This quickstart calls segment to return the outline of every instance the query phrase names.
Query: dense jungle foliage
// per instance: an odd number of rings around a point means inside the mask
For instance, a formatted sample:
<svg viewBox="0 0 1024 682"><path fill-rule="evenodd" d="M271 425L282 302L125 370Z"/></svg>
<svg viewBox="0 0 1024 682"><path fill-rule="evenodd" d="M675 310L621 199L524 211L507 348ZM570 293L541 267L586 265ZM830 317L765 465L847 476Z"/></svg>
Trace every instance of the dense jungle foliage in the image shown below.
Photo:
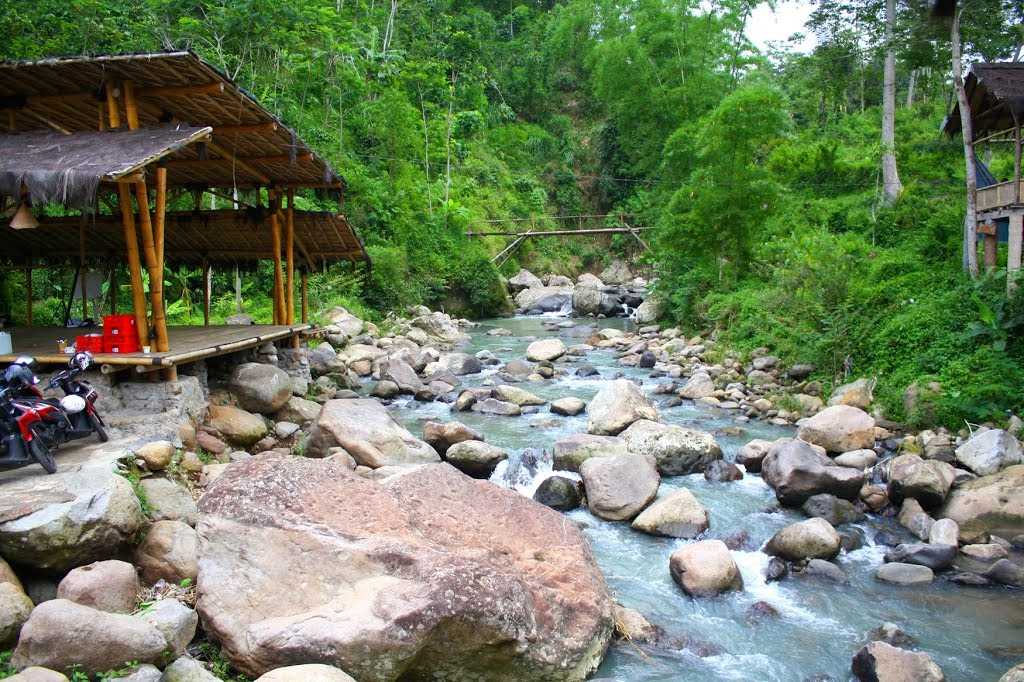
<svg viewBox="0 0 1024 682"><path fill-rule="evenodd" d="M625 255L648 265L669 317L690 333L715 333L729 346L747 351L763 345L790 361L813 362L826 384L865 374L879 377L879 395L892 418L952 424L996 418L1024 407L1024 348L1021 298L1006 298L1004 272L973 281L960 269L964 203L962 146L938 133L950 101L950 29L927 19L923 1L898 1L894 42L884 41L883 3L873 0L820 0L808 30L817 33L817 48L804 54L784 42L760 52L743 35L754 5L751 0L418 0L133 0L11 0L0 19L4 58L191 48L242 84L328 158L348 181L346 209L375 262L369 280L341 265L310 279L315 308L341 301L367 316L418 302L484 317L508 306L499 280L523 267L572 275ZM618 216L604 221L655 227L649 253L628 237L528 241L498 272L488 259L508 243L502 237L468 240L467 229L564 226L581 222L553 216ZM1010 59L1019 51L1021 8L1007 0L967 0L961 21L966 61ZM896 153L904 191L896 203L883 202L880 187L882 63L887 44L897 52ZM171 270L168 283L173 321L188 320L202 289L198 271ZM269 268L242 277L245 312L269 318ZM35 290L44 294L35 319L61 318L61 278L38 271ZM215 318L236 312L234 272L215 274ZM909 384L939 381L942 392L908 414L901 398ZM23 314L19 278L8 277L4 293L16 319ZM1000 151L988 161L998 178L1012 172L1012 159Z"/></svg>

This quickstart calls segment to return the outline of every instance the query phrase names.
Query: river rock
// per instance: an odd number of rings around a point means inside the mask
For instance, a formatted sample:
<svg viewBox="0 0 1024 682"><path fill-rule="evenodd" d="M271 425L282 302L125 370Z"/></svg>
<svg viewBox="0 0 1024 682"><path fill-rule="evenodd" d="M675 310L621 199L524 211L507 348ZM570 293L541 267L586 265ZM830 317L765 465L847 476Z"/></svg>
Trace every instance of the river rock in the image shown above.
<svg viewBox="0 0 1024 682"><path fill-rule="evenodd" d="M736 463L742 465L749 473L757 473L761 472L763 460L770 450L774 442L761 439L754 439L742 446L736 456Z"/></svg>
<svg viewBox="0 0 1024 682"><path fill-rule="evenodd" d="M555 475L544 479L538 487L533 496L534 500L553 509L560 511L570 511L579 507L582 501L582 482L563 476Z"/></svg>
<svg viewBox="0 0 1024 682"><path fill-rule="evenodd" d="M628 283L632 280L634 276L628 265L622 259L615 259L598 274L600 280L607 284L623 285Z"/></svg>
<svg viewBox="0 0 1024 682"><path fill-rule="evenodd" d="M827 456L818 453L811 445L801 440L781 439L774 443L762 463L762 476L767 484L773 488L780 503L787 506L800 506L811 496L821 493L828 493L843 499L856 500L864 481L864 473L847 467L835 466Z"/></svg>
<svg viewBox="0 0 1024 682"><path fill-rule="evenodd" d="M183 655L187 646L195 636L198 623L198 614L174 598L163 598L149 605L137 616L161 632L164 636L170 657L177 658Z"/></svg>
<svg viewBox="0 0 1024 682"><path fill-rule="evenodd" d="M515 297L515 303L518 308L528 313L558 312L571 307L572 303L573 286L542 286L522 290Z"/></svg>
<svg viewBox="0 0 1024 682"><path fill-rule="evenodd" d="M994 474L981 477L963 484L953 489L945 504L938 512L938 516L956 521L960 529L961 540L967 542L975 541L990 533L1008 539L1024 533L1024 465L1014 465Z"/></svg>
<svg viewBox="0 0 1024 682"><path fill-rule="evenodd" d="M934 522L931 527L927 540L930 544L958 546L959 527L956 522L950 519L941 519Z"/></svg>
<svg viewBox="0 0 1024 682"><path fill-rule="evenodd" d="M1024 682L1024 663L1020 663L1009 670L997 681L999 682Z"/></svg>
<svg viewBox="0 0 1024 682"><path fill-rule="evenodd" d="M885 553L885 562L923 565L934 571L946 569L951 565L957 554L957 545L938 545L926 543L908 543L898 545Z"/></svg>
<svg viewBox="0 0 1024 682"><path fill-rule="evenodd" d="M930 536L935 520L925 512L918 501L912 498L907 498L903 501L898 518L899 523L920 539L927 540Z"/></svg>
<svg viewBox="0 0 1024 682"><path fill-rule="evenodd" d="M678 393L680 397L688 399L695 400L713 396L715 391L714 383L709 374L703 371L699 371L692 374Z"/></svg>
<svg viewBox="0 0 1024 682"><path fill-rule="evenodd" d="M263 414L271 414L281 409L292 395L292 378L283 370L272 365L257 363L244 363L235 367L228 381L228 388L236 398L240 407L246 410Z"/></svg>
<svg viewBox="0 0 1024 682"><path fill-rule="evenodd" d="M660 477L652 459L637 454L627 454L608 457L587 458L580 466L580 473L585 487L588 506L592 514L607 520L632 520L655 499L660 482Z"/></svg>
<svg viewBox="0 0 1024 682"><path fill-rule="evenodd" d="M586 406L584 401L575 397L565 397L552 402L549 410L553 413L565 416L574 416L583 412Z"/></svg>
<svg viewBox="0 0 1024 682"><path fill-rule="evenodd" d="M658 320L662 314L662 307L659 301L655 298L649 297L640 304L633 313L634 321L639 325L643 325L650 324Z"/></svg>
<svg viewBox="0 0 1024 682"><path fill-rule="evenodd" d="M303 664L274 669L259 677L255 682L356 682L353 678L337 667L320 664Z"/></svg>
<svg viewBox="0 0 1024 682"><path fill-rule="evenodd" d="M470 409L475 412L500 416L507 416L512 417L522 415L522 408L513 403L496 399L492 397L487 397L472 404Z"/></svg>
<svg viewBox="0 0 1024 682"><path fill-rule="evenodd" d="M21 589L11 582L2 582L0 586L0 647L7 648L14 644L23 625L28 619L33 608L33 602Z"/></svg>
<svg viewBox="0 0 1024 682"><path fill-rule="evenodd" d="M0 474L4 492L0 497L0 554L10 561L50 572L60 572L115 555L128 544L145 521L140 504L129 481L115 473L115 461L129 453L109 443L82 447L62 457L60 472L47 476L38 475L35 469L25 468ZM74 462L76 457L83 457L84 461Z"/></svg>
<svg viewBox="0 0 1024 682"><path fill-rule="evenodd" d="M507 454L505 450L478 440L466 440L455 444L448 449L445 456L445 460L464 473L472 477L485 479L490 477L498 463L507 458Z"/></svg>
<svg viewBox="0 0 1024 682"><path fill-rule="evenodd" d="M187 489L171 480L164 478L146 478L139 482L149 506L149 516L153 521L168 520L179 520L194 526L198 515L195 501L191 493Z"/></svg>
<svg viewBox="0 0 1024 682"><path fill-rule="evenodd" d="M17 673L6 678L7 682L69 682L67 676L56 671L41 667L35 666L30 666ZM160 672L156 669L158 680Z"/></svg>
<svg viewBox="0 0 1024 682"><path fill-rule="evenodd" d="M514 404L520 407L545 405L547 401L524 389L515 386L505 385L500 385L494 388L494 396L496 399Z"/></svg>
<svg viewBox="0 0 1024 682"><path fill-rule="evenodd" d="M874 445L874 434L875 420L861 409L848 405L834 405L801 422L798 434L799 439L824 447L828 452L841 453L861 449L871 449Z"/></svg>
<svg viewBox="0 0 1024 682"><path fill-rule="evenodd" d="M123 561L115 560L105 560L79 567L69 572L58 585L57 598L68 600L106 612L131 614L135 609L140 585L134 566Z"/></svg>
<svg viewBox="0 0 1024 682"><path fill-rule="evenodd" d="M378 401L370 399L337 399L326 402L322 411L314 423L309 436L309 452L325 457L331 447L340 446L361 465L373 468L390 465L404 465L437 462L439 457L433 448L425 442L415 437L395 420Z"/></svg>
<svg viewBox="0 0 1024 682"><path fill-rule="evenodd" d="M335 327L342 333L350 338L354 338L363 332L365 326L363 321L341 306L335 306L330 310L323 314L322 318L325 324Z"/></svg>
<svg viewBox="0 0 1024 682"><path fill-rule="evenodd" d="M893 459L889 466L889 497L898 504L905 498L916 498L925 509L933 509L943 504L955 477L954 468L947 463L935 460L925 460L914 454L904 454Z"/></svg>
<svg viewBox="0 0 1024 682"><path fill-rule="evenodd" d="M225 405L210 405L208 409L207 424L218 432L229 442L236 445L246 447L254 444L264 437L268 431L267 425L261 417L239 408Z"/></svg>
<svg viewBox="0 0 1024 682"><path fill-rule="evenodd" d="M535 341L529 344L526 350L526 356L528 360L535 362L553 361L562 356L566 353L567 349L563 341L557 338L548 338Z"/></svg>
<svg viewBox="0 0 1024 682"><path fill-rule="evenodd" d="M814 518L789 525L777 532L768 542L764 551L769 554L793 561L799 561L812 558L831 559L837 555L841 547L841 540L839 535L829 522L821 518Z"/></svg>
<svg viewBox="0 0 1024 682"><path fill-rule="evenodd" d="M599 287L588 285L580 285L575 287L572 294L572 305L574 313L579 316L592 315L597 315L601 312L602 292Z"/></svg>
<svg viewBox="0 0 1024 682"><path fill-rule="evenodd" d="M878 462L878 456L873 450L867 449L862 449L844 453L834 458L833 462L837 465L862 470L872 467Z"/></svg>
<svg viewBox="0 0 1024 682"><path fill-rule="evenodd" d="M10 662L18 670L31 666L39 666L62 670L74 665L84 673L92 675L119 668L128 662L153 663L160 661L168 643L160 631L140 618L128 615L109 613L63 599L55 599L43 603L36 607L22 629L18 643Z"/></svg>
<svg viewBox="0 0 1024 682"><path fill-rule="evenodd" d="M985 476L993 474L1008 466L1020 464L1022 460L1022 453L1020 444L1015 437L1000 429L990 429L976 434L964 444L956 448L955 455L958 461L980 476Z"/></svg>
<svg viewBox="0 0 1024 682"><path fill-rule="evenodd" d="M941 669L926 653L909 651L881 641L874 641L861 648L853 658L851 669L855 677L861 682L945 682L946 678Z"/></svg>
<svg viewBox="0 0 1024 682"><path fill-rule="evenodd" d="M319 414L321 407L319 403L299 397L293 396L286 402L285 406L273 416L278 421L286 421L301 424L313 421Z"/></svg>
<svg viewBox="0 0 1024 682"><path fill-rule="evenodd" d="M259 456L229 469L202 497L199 531L202 543L198 607L206 630L221 643L225 656L244 674L255 677L298 660L315 660L344 669L361 682L410 679L583 679L598 666L612 633L611 602L603 578L580 531L558 513L490 483L474 481L445 464L426 465L380 482L367 480L330 461Z"/></svg>
<svg viewBox="0 0 1024 682"><path fill-rule="evenodd" d="M134 560L146 584L152 584L162 579L170 583L177 584L186 579L194 580L198 573L198 535L192 527L180 521L158 521L152 525L143 540L136 549Z"/></svg>
<svg viewBox="0 0 1024 682"><path fill-rule="evenodd" d="M809 497L802 507L803 512L811 517L822 518L834 526L860 521L864 518L864 514L855 508L851 502L826 493L822 493Z"/></svg>
<svg viewBox="0 0 1024 682"><path fill-rule="evenodd" d="M714 437L709 433L674 425L668 425L646 419L640 419L621 432L620 436L625 442L627 448L631 453L653 457L661 473L668 476L683 475L703 471L709 463L722 458L722 451Z"/></svg>
<svg viewBox="0 0 1024 682"><path fill-rule="evenodd" d="M161 678L161 682L216 682L220 679L214 675L200 662L188 656L182 656L176 660L166 668Z"/></svg>
<svg viewBox="0 0 1024 682"><path fill-rule="evenodd" d="M531 272L525 269L521 269L517 274L508 280L508 287L510 292L514 294L524 289L533 288L538 288L543 286L543 282Z"/></svg>
<svg viewBox="0 0 1024 682"><path fill-rule="evenodd" d="M383 391L381 384L389 383L397 387L399 393L412 395L423 389L423 382L416 372L408 363L397 357L393 357L381 362L380 367L380 374L381 380L378 384L378 389ZM390 397L385 394L378 397Z"/></svg>
<svg viewBox="0 0 1024 682"><path fill-rule="evenodd" d="M743 580L738 568L729 550L721 540L705 540L685 545L671 554L670 561L670 572L673 579L688 595L696 597L708 597L715 596L724 592L743 589Z"/></svg>
<svg viewBox="0 0 1024 682"><path fill-rule="evenodd" d="M135 454L136 458L143 460L147 469L151 471L158 471L167 467L171 462L176 450L173 444L165 440L159 440L147 443L135 450Z"/></svg>
<svg viewBox="0 0 1024 682"><path fill-rule="evenodd" d="M873 390L876 383L875 379L862 378L835 388L828 402L828 406L847 405L866 410L873 401Z"/></svg>
<svg viewBox="0 0 1024 682"><path fill-rule="evenodd" d="M588 430L591 434L604 435L617 435L635 422L641 419L655 421L659 419L658 411L635 383L625 379L619 379L605 383L587 406L588 420Z"/></svg>
<svg viewBox="0 0 1024 682"><path fill-rule="evenodd" d="M579 473L580 464L592 457L606 457L627 454L628 452L625 442L622 438L614 436L603 436L579 433L568 436L555 442L553 450L553 463L555 469Z"/></svg>
<svg viewBox="0 0 1024 682"><path fill-rule="evenodd" d="M688 489L682 488L656 501L635 518L632 524L633 529L654 535L690 539L698 536L708 529L709 523L708 512Z"/></svg>
<svg viewBox="0 0 1024 682"><path fill-rule="evenodd" d="M885 563L876 570L875 577L879 581L897 585L918 585L931 583L934 579L934 572L928 567L921 565L901 563Z"/></svg>
<svg viewBox="0 0 1024 682"><path fill-rule="evenodd" d="M744 475L741 469L733 463L720 459L709 462L704 471L704 478L709 481L716 482L730 482L743 479Z"/></svg>
<svg viewBox="0 0 1024 682"><path fill-rule="evenodd" d="M483 441L484 437L478 432L470 427L457 421L442 422L428 421L423 425L423 440L443 456L452 445L469 440Z"/></svg>

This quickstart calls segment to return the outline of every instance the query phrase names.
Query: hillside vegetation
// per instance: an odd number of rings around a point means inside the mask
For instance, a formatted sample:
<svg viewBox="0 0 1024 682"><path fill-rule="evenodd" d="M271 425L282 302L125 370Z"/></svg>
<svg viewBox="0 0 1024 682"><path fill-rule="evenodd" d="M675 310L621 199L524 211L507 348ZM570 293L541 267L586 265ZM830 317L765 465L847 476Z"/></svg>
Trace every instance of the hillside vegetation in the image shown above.
<svg viewBox="0 0 1024 682"><path fill-rule="evenodd" d="M295 128L347 178L346 211L365 241L375 264L369 281L340 265L311 279L314 302L319 308L341 301L367 316L422 302L476 317L496 314L507 305L500 279L522 268L573 275L624 255L649 265L669 317L688 333L717 334L723 345L747 351L764 346L791 362L812 362L827 384L855 376L878 376L878 394L891 417L924 423L996 420L1024 406L1019 389L1024 383L1021 300L1005 295L1005 272L973 280L962 273L963 163L961 144L938 133L948 102L949 47L947 30L930 22L916 1L898 4L896 154L904 192L892 204L881 193L882 20L877 2L823 0L812 22L819 46L807 55L780 44L765 55L742 37L753 4L740 0L700 3L683 0L570 0L566 2L311 0L144 0L129 4L100 0L42 0L14 4L0 18L4 58L30 58L66 54L192 49L236 79ZM471 241L464 233L489 221L523 220L539 228L555 226L550 215L628 215L633 224L655 227L648 253L629 237L529 241L498 272L489 259L507 243L501 238ZM1012 3L978 0L963 15L963 40L971 59L1009 59L1020 39ZM191 301L202 298L198 272L171 271L174 321L186 321ZM258 316L269 309L269 268L246 278L245 309ZM45 296L36 320L57 314L61 292L55 278L39 272L35 290ZM220 272L214 286L218 319L235 311L233 273ZM908 385L938 381L942 390L907 413L902 397ZM22 315L19 277L9 276L4 288L15 319ZM1012 158L1000 151L989 163L999 178L1012 171Z"/></svg>

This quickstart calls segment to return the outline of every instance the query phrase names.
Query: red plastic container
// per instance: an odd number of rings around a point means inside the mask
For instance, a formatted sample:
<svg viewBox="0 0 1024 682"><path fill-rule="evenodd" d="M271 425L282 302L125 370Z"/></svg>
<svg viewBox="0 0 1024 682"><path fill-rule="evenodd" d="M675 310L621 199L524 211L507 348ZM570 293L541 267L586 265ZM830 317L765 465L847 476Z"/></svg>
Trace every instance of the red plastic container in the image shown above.
<svg viewBox="0 0 1024 682"><path fill-rule="evenodd" d="M82 352L99 353L103 352L104 344L104 336L97 334L90 334L88 335L81 335L76 337L75 346L76 352Z"/></svg>
<svg viewBox="0 0 1024 682"><path fill-rule="evenodd" d="M102 343L102 352L107 353L134 353L140 350L137 338L125 335L125 336L104 337Z"/></svg>
<svg viewBox="0 0 1024 682"><path fill-rule="evenodd" d="M135 317L131 314L104 315L103 324L105 337L122 336L135 336L137 338Z"/></svg>

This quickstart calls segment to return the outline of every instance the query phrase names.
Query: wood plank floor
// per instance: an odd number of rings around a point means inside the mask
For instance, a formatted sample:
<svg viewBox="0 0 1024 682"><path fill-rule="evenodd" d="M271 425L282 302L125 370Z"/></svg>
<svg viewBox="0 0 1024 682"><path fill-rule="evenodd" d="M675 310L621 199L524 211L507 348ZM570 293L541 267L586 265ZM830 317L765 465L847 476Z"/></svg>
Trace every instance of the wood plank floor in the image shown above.
<svg viewBox="0 0 1024 682"><path fill-rule="evenodd" d="M115 365L154 365L169 366L256 346L266 342L290 337L312 328L311 324L289 325L250 325L173 326L168 328L170 351L162 353L94 354L96 363ZM70 329L59 327L27 327L5 329L12 335L12 354L0 354L0 363L11 362L21 355L31 355L42 364L66 363L70 356L57 353L56 339L62 338L73 344L76 335L102 332L101 328L87 329Z"/></svg>

